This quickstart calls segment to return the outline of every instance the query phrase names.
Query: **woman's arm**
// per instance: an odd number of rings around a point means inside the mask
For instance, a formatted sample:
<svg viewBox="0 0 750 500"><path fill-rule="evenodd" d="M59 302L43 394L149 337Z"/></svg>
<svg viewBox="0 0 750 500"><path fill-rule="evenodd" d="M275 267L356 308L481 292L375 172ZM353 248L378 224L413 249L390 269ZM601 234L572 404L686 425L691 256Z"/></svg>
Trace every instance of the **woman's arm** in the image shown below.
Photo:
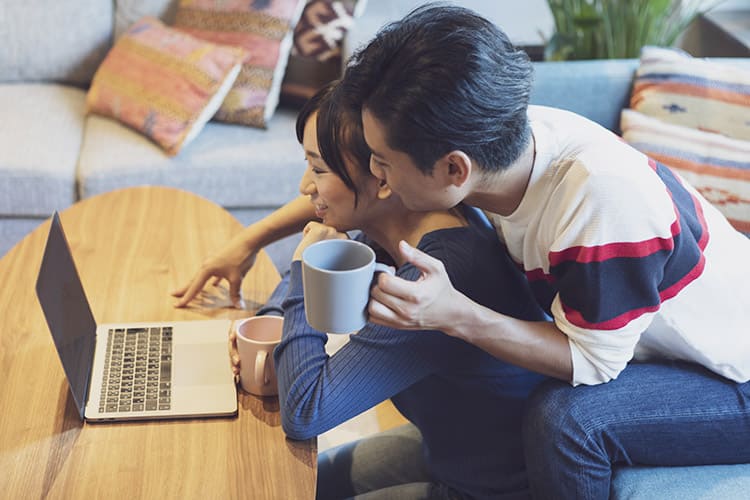
<svg viewBox="0 0 750 500"><path fill-rule="evenodd" d="M315 218L315 213L308 196L300 196L264 218L248 226L230 240L219 252L205 260L195 275L186 285L173 291L172 295L179 298L174 307L184 307L201 291L209 279L214 278L214 285L222 279L226 279L229 284L230 299L235 307L242 308L240 292L242 279L254 263L257 252L267 245L302 230L306 223Z"/></svg>
<svg viewBox="0 0 750 500"><path fill-rule="evenodd" d="M436 332L421 331L407 332L369 323L332 356L326 355L325 346L328 336L311 328L305 320L300 261L293 261L291 270L290 289L284 305L284 332L282 341L275 351L275 362L278 380L283 428L288 436L294 439L306 439L320 434L402 391L435 371L440 366L445 367L454 340ZM412 274L401 274L404 279L414 279L419 272L411 267Z"/></svg>

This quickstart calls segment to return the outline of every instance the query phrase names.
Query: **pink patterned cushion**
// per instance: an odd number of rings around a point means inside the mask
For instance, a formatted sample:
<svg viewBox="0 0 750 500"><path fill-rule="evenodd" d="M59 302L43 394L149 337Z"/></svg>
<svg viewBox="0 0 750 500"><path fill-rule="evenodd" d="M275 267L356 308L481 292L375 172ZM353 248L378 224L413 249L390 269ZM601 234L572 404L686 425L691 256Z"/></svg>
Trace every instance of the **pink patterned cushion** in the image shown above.
<svg viewBox="0 0 750 500"><path fill-rule="evenodd" d="M90 112L114 118L149 137L170 155L174 155L197 134L216 111L236 78L245 54L241 49L209 43L165 26L158 20L146 17L134 24L118 41L97 70L87 97L87 105Z"/></svg>
<svg viewBox="0 0 750 500"><path fill-rule="evenodd" d="M217 120L264 128L277 107L281 83L292 43L292 31L305 4L304 0L220 0L181 0L175 19L175 26L197 37L217 43L243 47L247 53L240 74L216 115Z"/></svg>

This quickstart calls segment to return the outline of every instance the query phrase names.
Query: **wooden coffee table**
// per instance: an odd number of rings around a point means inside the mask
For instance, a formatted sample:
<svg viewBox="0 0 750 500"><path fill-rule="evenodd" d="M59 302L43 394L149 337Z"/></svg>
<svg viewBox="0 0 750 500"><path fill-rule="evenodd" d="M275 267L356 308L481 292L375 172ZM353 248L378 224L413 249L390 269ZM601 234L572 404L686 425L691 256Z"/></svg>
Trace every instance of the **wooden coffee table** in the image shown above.
<svg viewBox="0 0 750 500"><path fill-rule="evenodd" d="M193 498L314 499L316 472L316 441L289 441L281 429L278 399L274 397L259 398L240 391L238 417L107 424L81 423L34 291L35 283L49 226L47 221L0 259L0 475L0 498ZM198 268L201 262L242 227L226 210L196 195L170 188L146 187L121 190L81 201L60 214L96 322L180 320L247 317L262 304L280 278L268 256L262 251L242 284L248 311L231 310L226 285L214 288L191 308L175 310L169 291L186 282Z"/></svg>

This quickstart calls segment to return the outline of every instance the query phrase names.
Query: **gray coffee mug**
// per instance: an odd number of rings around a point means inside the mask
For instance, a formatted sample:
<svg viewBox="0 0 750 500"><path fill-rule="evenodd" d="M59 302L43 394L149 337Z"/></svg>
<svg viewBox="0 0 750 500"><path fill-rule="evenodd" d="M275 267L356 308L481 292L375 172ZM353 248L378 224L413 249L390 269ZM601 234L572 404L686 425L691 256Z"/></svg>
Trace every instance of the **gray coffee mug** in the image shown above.
<svg viewBox="0 0 750 500"><path fill-rule="evenodd" d="M381 263L375 263L375 252L368 245L352 240L339 239L316 242L305 249L302 255L302 271L306 319L312 327L320 331L330 333L352 333L362 328L367 320L367 309L374 272L386 272L393 274L392 268Z"/></svg>

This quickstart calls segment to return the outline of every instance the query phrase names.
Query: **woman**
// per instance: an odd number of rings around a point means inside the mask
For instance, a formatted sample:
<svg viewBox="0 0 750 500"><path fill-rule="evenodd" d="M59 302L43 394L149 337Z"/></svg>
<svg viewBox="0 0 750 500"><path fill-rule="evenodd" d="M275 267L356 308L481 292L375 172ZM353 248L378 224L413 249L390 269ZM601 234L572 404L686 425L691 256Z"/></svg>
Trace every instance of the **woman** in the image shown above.
<svg viewBox="0 0 750 500"><path fill-rule="evenodd" d="M318 498L346 497L369 492L368 498L398 498L524 495L526 484L520 437L521 414L527 394L544 377L498 360L479 349L435 331L401 331L369 323L332 356L325 354L326 334L314 330L305 322L300 257L309 244L326 238L345 237L341 232L360 228L378 254L378 260L395 264L398 276L415 281L420 271L396 258L402 240L443 261L457 288L490 308L528 320L542 320L543 314L534 304L524 278L509 259L496 259L503 250L493 231L473 211L414 212L407 210L386 184L369 174L369 151L363 138L359 111L336 86L321 90L302 111L297 121L297 135L304 148L308 165L300 187L323 223L310 223L296 252L288 278L274 296L283 296L284 336L275 353L283 427L289 438L304 439L316 436L389 398L412 424L320 455L319 464Z"/></svg>

